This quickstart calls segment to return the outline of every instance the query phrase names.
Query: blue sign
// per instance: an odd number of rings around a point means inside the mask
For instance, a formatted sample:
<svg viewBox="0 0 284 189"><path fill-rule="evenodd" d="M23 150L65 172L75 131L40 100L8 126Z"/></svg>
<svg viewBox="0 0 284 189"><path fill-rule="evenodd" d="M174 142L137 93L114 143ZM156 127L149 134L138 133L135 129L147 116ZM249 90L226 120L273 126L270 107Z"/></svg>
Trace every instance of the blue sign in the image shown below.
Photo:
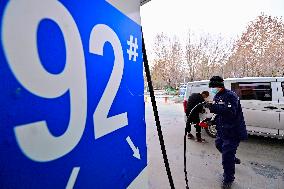
<svg viewBox="0 0 284 189"><path fill-rule="evenodd" d="M104 0L90 1L86 0L76 1L65 0L59 1L54 0L46 1L31 0L27 1L1 1L0 6L1 41L0 46L0 162L0 188L127 188L147 165L146 135L143 76L141 26L135 22L113 6Z"/></svg>
<svg viewBox="0 0 284 189"><path fill-rule="evenodd" d="M179 88L179 96L184 96L185 94L187 85L185 84L186 85L181 85Z"/></svg>

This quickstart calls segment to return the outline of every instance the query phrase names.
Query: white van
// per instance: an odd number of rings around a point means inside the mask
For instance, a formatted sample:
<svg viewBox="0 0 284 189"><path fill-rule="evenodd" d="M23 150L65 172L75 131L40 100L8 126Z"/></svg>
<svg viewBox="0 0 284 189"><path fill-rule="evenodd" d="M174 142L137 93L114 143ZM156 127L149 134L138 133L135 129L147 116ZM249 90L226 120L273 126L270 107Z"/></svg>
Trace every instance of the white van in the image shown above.
<svg viewBox="0 0 284 189"><path fill-rule="evenodd" d="M239 96L241 103L247 128L249 134L266 136L278 138L284 138L284 77L250 77L248 78L229 78L224 80L225 87L235 92ZM184 110L189 96L193 93L199 93L206 90L210 92L210 90L208 86L209 80L200 81L192 82L187 83L187 87L186 92L184 96ZM215 137L216 133L215 127L214 125L209 127L206 131L210 136ZM213 115L207 109L206 112L200 116L203 117L210 117ZM211 93L209 98L213 99Z"/></svg>

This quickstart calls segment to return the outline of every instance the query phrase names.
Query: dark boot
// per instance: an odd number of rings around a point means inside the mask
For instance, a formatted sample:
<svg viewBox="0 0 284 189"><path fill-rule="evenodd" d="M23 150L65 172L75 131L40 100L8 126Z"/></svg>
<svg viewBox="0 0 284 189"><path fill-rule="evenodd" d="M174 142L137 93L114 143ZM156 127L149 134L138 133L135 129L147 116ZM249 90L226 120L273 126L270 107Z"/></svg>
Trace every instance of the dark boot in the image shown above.
<svg viewBox="0 0 284 189"><path fill-rule="evenodd" d="M241 164L241 160L239 158L235 157L235 164Z"/></svg>
<svg viewBox="0 0 284 189"><path fill-rule="evenodd" d="M223 180L222 185L222 189L231 189L233 181L231 182L224 182Z"/></svg>
<svg viewBox="0 0 284 189"><path fill-rule="evenodd" d="M198 132L196 134L196 141L199 142L205 142L205 139L201 138L201 134L202 133Z"/></svg>
<svg viewBox="0 0 284 189"><path fill-rule="evenodd" d="M189 139L194 139L195 137L190 133L187 134L188 138Z"/></svg>
<svg viewBox="0 0 284 189"><path fill-rule="evenodd" d="M206 140L202 138L197 138L196 141L197 142L203 143L207 141Z"/></svg>

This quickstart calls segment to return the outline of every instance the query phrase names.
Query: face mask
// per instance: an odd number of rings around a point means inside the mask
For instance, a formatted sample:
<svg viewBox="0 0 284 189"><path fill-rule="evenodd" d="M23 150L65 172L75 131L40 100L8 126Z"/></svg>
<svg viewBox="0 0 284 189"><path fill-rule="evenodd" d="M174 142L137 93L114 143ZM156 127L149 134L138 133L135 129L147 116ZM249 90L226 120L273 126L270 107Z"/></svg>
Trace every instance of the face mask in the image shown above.
<svg viewBox="0 0 284 189"><path fill-rule="evenodd" d="M214 96L215 95L220 91L216 88L211 88L211 92Z"/></svg>

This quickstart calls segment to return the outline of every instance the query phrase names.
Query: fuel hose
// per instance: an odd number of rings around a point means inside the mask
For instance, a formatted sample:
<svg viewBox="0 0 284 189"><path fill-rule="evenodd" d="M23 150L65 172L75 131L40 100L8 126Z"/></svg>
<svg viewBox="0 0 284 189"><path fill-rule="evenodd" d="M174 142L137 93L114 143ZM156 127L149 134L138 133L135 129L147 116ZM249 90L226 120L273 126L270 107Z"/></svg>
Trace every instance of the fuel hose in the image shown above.
<svg viewBox="0 0 284 189"><path fill-rule="evenodd" d="M150 71L148 62L146 50L144 41L143 32L142 33L142 49L144 65L147 81L151 100L154 114L156 125L157 130L159 138L161 149L166 170L171 189L175 189L175 188L168 160L164 142L163 135L161 128L161 124L160 124L158 112L156 103L155 98L153 87L151 79Z"/></svg>

